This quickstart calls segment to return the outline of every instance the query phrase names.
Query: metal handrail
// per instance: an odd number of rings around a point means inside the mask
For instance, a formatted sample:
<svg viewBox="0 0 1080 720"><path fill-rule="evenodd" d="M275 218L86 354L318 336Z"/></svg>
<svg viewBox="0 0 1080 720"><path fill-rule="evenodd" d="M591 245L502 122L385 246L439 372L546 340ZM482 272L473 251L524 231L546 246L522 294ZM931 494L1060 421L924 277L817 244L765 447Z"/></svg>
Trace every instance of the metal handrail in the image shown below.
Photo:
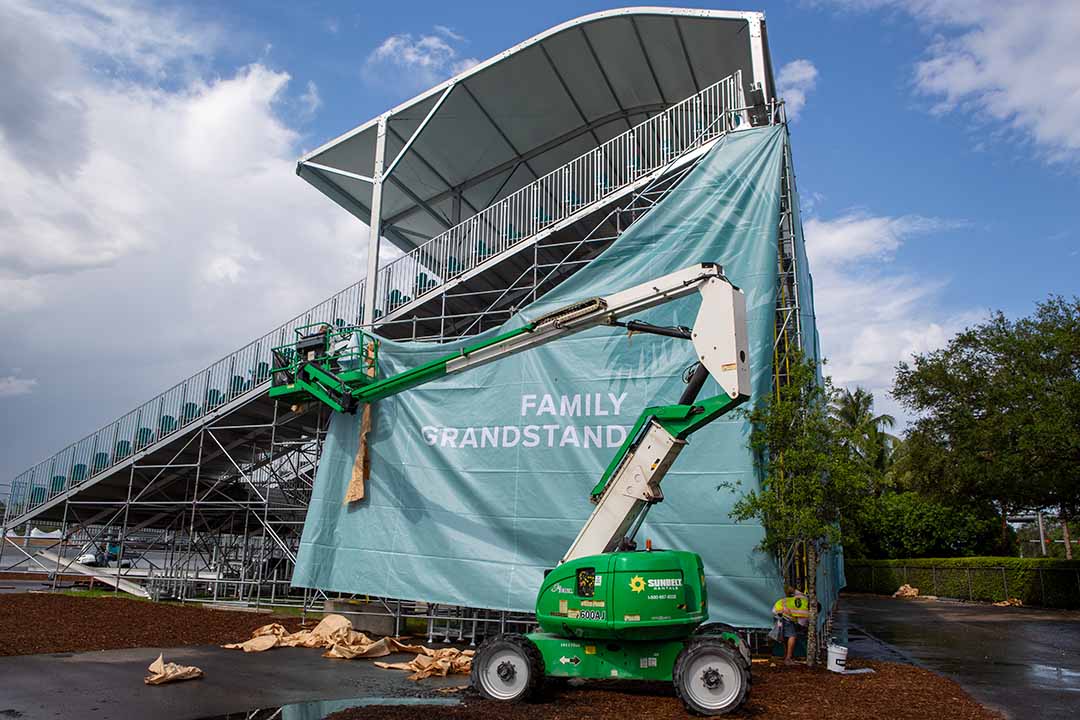
<svg viewBox="0 0 1080 720"><path fill-rule="evenodd" d="M328 323L335 327L355 326L361 321L365 281L361 280L236 351L196 373L119 418L21 473L11 483L5 508L3 525L123 462L158 442L191 426L207 415L269 384L273 348L290 343L297 328L318 323Z"/></svg>
<svg viewBox="0 0 1080 720"><path fill-rule="evenodd" d="M387 315L490 259L518 245L643 178L665 167L672 159L739 127L748 127L741 75L739 70L529 184L380 268L377 279L381 307L376 312L376 318Z"/></svg>
<svg viewBox="0 0 1080 720"><path fill-rule="evenodd" d="M748 126L740 70L674 105L520 189L381 268L377 279L384 307L374 315L388 314L499 254L560 223L664 167L676 157L739 127ZM364 320L363 303L365 280L360 280L300 315L177 384L133 410L21 473L11 482L3 518L3 525L119 464L243 396L269 384L273 364L272 349L290 343L297 328L324 322L338 328L360 325Z"/></svg>

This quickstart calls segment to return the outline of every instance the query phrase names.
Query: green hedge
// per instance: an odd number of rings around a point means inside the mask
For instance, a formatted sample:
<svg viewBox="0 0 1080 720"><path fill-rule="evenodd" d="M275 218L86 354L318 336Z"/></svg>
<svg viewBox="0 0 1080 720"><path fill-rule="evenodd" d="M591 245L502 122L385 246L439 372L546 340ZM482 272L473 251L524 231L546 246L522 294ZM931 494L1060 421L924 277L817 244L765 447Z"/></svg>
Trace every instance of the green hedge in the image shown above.
<svg viewBox="0 0 1080 720"><path fill-rule="evenodd" d="M877 560L850 559L845 562L846 591L893 594L904 582L920 589L920 594L965 599L995 602L1011 597L1019 598L1026 605L1060 608L1080 608L1080 562L1037 558L983 557L964 558Z"/></svg>

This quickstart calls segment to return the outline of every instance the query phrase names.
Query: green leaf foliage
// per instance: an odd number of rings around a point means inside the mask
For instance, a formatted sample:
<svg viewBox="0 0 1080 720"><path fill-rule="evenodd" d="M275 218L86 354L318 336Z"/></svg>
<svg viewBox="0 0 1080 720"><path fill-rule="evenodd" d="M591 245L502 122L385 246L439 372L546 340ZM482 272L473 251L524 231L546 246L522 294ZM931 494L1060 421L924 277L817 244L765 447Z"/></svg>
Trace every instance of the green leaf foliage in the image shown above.
<svg viewBox="0 0 1080 720"><path fill-rule="evenodd" d="M913 491L887 491L877 497L865 498L858 509L843 520L845 554L849 557L907 558L973 556L997 548L1000 522L991 508L948 504Z"/></svg>
<svg viewBox="0 0 1080 720"><path fill-rule="evenodd" d="M1003 515L1025 509L1057 507L1069 518L1080 509L1080 350L1080 298L1050 297L1031 316L1012 321L998 312L985 321L956 335L944 349L914 356L912 362L899 364L893 395L918 417L908 430L903 473L915 489L940 498L964 498L971 502L992 504Z"/></svg>
<svg viewBox="0 0 1080 720"><path fill-rule="evenodd" d="M762 479L760 490L749 491L736 502L732 515L737 521L758 517L766 529L765 549L783 558L798 543L810 543L821 549L840 542L840 517L845 506L857 495L862 476L860 459L850 449L856 444L853 434L831 419L829 401L833 393L829 380L820 381L815 362L798 357L792 364L787 383L744 413L752 425L750 444Z"/></svg>

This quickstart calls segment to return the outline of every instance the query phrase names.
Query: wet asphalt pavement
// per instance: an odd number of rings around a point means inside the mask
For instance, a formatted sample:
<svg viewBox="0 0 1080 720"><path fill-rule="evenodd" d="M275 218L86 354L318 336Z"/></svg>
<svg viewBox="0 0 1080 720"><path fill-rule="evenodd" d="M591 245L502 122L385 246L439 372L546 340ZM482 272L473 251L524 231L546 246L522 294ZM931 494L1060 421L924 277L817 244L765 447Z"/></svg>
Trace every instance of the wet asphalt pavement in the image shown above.
<svg viewBox="0 0 1080 720"><path fill-rule="evenodd" d="M903 600L867 595L844 595L839 606L837 630L848 630L849 656L912 663L953 678L979 702L1017 720L1032 718L1051 720L1080 718L1080 612L1019 608L1001 608L983 604L942 601Z"/></svg>
<svg viewBox="0 0 1080 720"><path fill-rule="evenodd" d="M95 720L131 720L138 717L153 720L188 720L221 716L291 703L352 697L385 698L434 697L436 688L467 683L465 676L426 679L422 684L407 680L407 672L379 669L368 661L351 661L322 658L322 649L286 648L260 653L245 653L209 645L165 650L165 660L200 667L206 675L200 679L150 687L142 683L148 666L161 651L154 648L0 657L0 717L24 720L50 720L91 717ZM414 656L398 654L384 658L390 662L409 661Z"/></svg>

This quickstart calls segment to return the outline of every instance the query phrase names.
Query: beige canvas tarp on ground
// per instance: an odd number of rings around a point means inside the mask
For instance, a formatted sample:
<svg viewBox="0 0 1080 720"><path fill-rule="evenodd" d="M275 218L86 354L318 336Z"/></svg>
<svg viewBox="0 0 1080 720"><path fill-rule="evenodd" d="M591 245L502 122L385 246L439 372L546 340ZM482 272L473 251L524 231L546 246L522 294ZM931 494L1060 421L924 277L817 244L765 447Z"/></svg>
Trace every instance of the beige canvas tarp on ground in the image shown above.
<svg viewBox="0 0 1080 720"><path fill-rule="evenodd" d="M290 633L277 622L256 629L248 641L223 645L228 649L241 649L245 652L261 652L279 647L327 648L324 657L344 659L377 658L400 652L416 653L414 660L403 663L375 662L379 668L407 670L413 673L408 679L417 680L432 676L445 676L452 673L470 673L473 651L454 648L433 649L420 645L406 643L400 638L385 637L375 640L353 629L351 621L342 615L333 614L325 616L313 629Z"/></svg>
<svg viewBox="0 0 1080 720"><path fill-rule="evenodd" d="M163 659L163 654L159 654L159 656L148 668L150 675L144 678L144 683L150 685L158 685L171 682L200 678L204 675L200 668L193 666L185 666L170 662L166 663Z"/></svg>

